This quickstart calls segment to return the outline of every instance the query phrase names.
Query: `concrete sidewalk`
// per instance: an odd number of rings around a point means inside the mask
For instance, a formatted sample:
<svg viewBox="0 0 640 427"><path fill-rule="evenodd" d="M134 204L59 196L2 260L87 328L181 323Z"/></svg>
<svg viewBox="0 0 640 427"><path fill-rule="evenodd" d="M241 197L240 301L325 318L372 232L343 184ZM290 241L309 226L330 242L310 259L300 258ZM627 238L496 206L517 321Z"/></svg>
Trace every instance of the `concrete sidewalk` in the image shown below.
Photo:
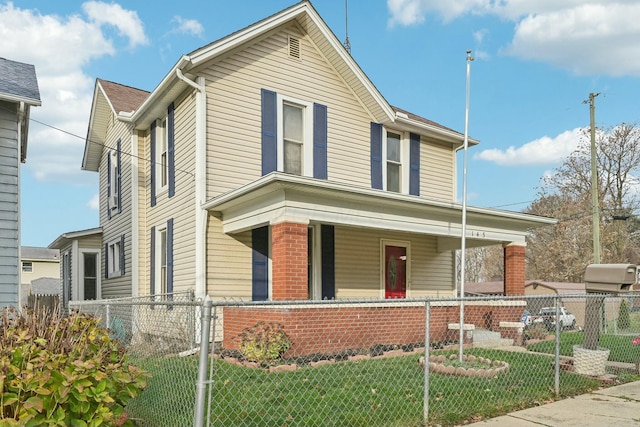
<svg viewBox="0 0 640 427"><path fill-rule="evenodd" d="M591 427L636 427L640 426L640 381L636 381L599 390L594 392L515 412L502 416L474 423L468 425L479 427L495 427L499 426L518 427L563 427L568 426Z"/></svg>

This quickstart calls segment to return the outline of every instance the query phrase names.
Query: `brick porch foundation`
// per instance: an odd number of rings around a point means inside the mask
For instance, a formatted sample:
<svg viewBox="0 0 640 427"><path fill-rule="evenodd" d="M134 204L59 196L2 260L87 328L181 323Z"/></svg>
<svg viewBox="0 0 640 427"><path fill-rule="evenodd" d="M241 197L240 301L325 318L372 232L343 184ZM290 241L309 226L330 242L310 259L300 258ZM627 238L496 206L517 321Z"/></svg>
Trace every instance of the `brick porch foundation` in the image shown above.
<svg viewBox="0 0 640 427"><path fill-rule="evenodd" d="M237 307L225 307L223 316L224 320L224 335L223 348L233 350L238 348L238 335L246 328L253 326L260 321L281 323L293 344L285 356L292 357L321 353L327 354L350 350L366 350L379 345L396 345L423 344L425 340L425 308L423 304L408 303L394 304L314 304L310 303L305 305ZM506 306L504 302L491 306L485 303L478 305L471 303L465 303L465 324L475 324L477 328L483 328L499 331L501 322L517 322L522 311L521 302L516 301ZM445 343L457 342L460 332L448 330L449 323L459 323L459 305L436 305L431 308L430 343Z"/></svg>

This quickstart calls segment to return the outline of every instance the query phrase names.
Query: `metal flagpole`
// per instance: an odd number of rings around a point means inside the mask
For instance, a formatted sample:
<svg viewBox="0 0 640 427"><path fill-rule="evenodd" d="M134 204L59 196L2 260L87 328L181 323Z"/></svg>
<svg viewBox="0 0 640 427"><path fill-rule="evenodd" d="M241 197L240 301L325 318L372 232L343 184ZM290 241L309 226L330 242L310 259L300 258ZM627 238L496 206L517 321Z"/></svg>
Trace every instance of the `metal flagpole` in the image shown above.
<svg viewBox="0 0 640 427"><path fill-rule="evenodd" d="M463 176L462 216L461 247L461 263L460 286L460 309L459 332L459 361L462 362L464 349L464 293L465 279L466 257L466 222L467 200L467 176L468 154L468 129L469 113L470 91L470 65L473 58L471 55L471 50L467 50L466 65L466 92L465 115L464 135Z"/></svg>

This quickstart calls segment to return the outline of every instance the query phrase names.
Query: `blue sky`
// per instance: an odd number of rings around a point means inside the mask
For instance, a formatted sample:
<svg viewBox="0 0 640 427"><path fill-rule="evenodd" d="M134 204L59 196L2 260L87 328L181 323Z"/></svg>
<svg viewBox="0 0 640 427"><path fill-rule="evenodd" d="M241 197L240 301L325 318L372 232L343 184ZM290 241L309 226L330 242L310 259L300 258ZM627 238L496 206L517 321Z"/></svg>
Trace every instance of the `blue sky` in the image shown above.
<svg viewBox="0 0 640 427"><path fill-rule="evenodd" d="M534 199L542 177L554 168L577 146L579 130L589 125L588 93L601 93L596 99L596 124L603 127L638 121L640 93L640 0L350 0L348 7L348 34L354 58L389 103L459 131L464 132L466 49L472 49L469 134L482 142L469 150L468 204L520 211ZM0 57L35 64L43 105L32 110L27 161L21 171L22 245L46 246L62 233L98 226L97 174L80 170L94 84L96 77L152 91L180 56L294 4L296 0L172 1L121 0L117 2L29 0L10 2L0 1ZM345 2L341 0L318 0L311 2L339 39L345 39Z"/></svg>

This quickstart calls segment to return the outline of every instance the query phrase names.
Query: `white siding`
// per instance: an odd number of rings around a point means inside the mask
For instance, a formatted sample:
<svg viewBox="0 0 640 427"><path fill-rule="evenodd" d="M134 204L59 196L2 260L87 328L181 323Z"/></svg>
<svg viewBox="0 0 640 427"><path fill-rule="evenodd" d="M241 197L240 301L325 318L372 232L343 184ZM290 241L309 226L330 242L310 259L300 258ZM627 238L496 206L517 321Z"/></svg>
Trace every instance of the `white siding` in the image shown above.
<svg viewBox="0 0 640 427"><path fill-rule="evenodd" d="M150 291L150 243L152 227L161 228L166 226L168 220L173 218L173 253L174 275L173 286L174 292L183 292L195 288L195 166L195 104L193 91L190 90L174 101L175 169L175 195L169 199L167 190L156 194L156 206L151 206L150 176L152 164L150 148L150 137L148 131L139 137L139 152L140 184L139 191L140 215L139 230L140 260L139 295L148 295Z"/></svg>
<svg viewBox="0 0 640 427"><path fill-rule="evenodd" d="M131 247L132 238L131 229L131 189L130 185L131 179L131 141L132 125L117 121L112 115L110 119L99 169L100 221L103 231L101 247L102 251L101 256L102 298L126 297L132 295L131 288L131 258L132 254ZM107 160L110 151L116 149L118 140L121 140L121 213L114 209L110 219L108 213L107 188L108 181ZM125 236L124 254L125 258L125 274L112 278L106 278L105 265L106 255L104 245L119 239L121 235Z"/></svg>
<svg viewBox="0 0 640 427"><path fill-rule="evenodd" d="M408 296L412 297L435 296L452 296L454 287L452 261L452 252L437 253L436 248L436 237L380 231L376 232L370 230L355 228L335 227L335 260L336 282L336 298L341 299L368 298L378 298L382 297L381 270L381 239L409 242L411 254L410 271L411 282L408 287Z"/></svg>
<svg viewBox="0 0 640 427"><path fill-rule="evenodd" d="M207 259L208 270L207 291L210 296L217 299L226 298L244 299L251 300L252 294L252 256L251 243L252 235L250 230L233 236L223 234L221 221L210 215L208 227L208 236Z"/></svg>
<svg viewBox="0 0 640 427"><path fill-rule="evenodd" d="M446 201L454 201L455 196L454 179L454 175L455 153L451 147L433 142L422 138L421 151L421 168L420 179L421 197Z"/></svg>
<svg viewBox="0 0 640 427"><path fill-rule="evenodd" d="M326 105L328 110L328 172L329 180L370 187L369 156L370 118L351 91L305 37L301 38L302 59L298 61L287 57L287 32L281 31L232 55L202 71L207 80L208 104L208 198L239 187L261 177L261 88L270 89L284 96Z"/></svg>

